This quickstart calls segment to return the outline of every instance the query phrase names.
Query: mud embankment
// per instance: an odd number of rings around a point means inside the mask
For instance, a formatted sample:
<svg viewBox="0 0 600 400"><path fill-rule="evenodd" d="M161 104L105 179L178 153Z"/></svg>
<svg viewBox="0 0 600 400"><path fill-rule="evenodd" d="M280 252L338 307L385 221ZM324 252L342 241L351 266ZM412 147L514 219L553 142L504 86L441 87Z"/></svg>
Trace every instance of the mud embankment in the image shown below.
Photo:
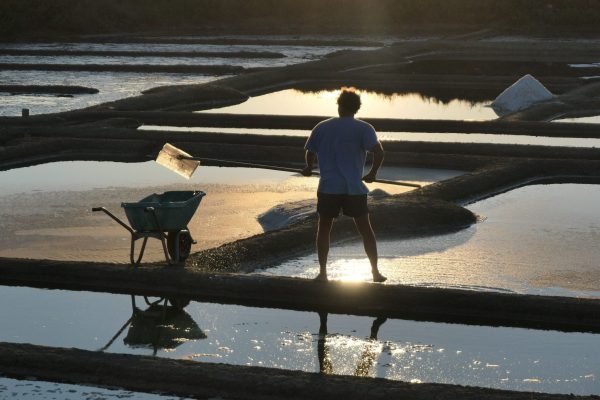
<svg viewBox="0 0 600 400"><path fill-rule="evenodd" d="M11 71L15 70L22 71L73 71L96 72L119 72L142 73L183 73L206 74L217 74L221 75L232 74L239 74L246 69L240 66L224 65L147 65L141 64L137 65L117 64L46 64L12 63L0 63L0 71Z"/></svg>
<svg viewBox="0 0 600 400"><path fill-rule="evenodd" d="M600 322L596 317L600 309L600 300L564 297L541 296L395 285L385 285L361 282L319 282L307 279L238 274L204 273L194 269L156 265L147 265L135 268L129 266L112 264L11 259L0 259L0 283L6 285L105 292L180 298L203 301L306 311L324 311L340 314L377 316L428 321L584 332L600 332Z"/></svg>
<svg viewBox="0 0 600 400"><path fill-rule="evenodd" d="M139 51L84 50L70 50L46 49L42 50L38 49L0 49L0 55L7 56L41 56L45 57L50 56L54 57L58 56L79 57L83 56L104 57L150 57L173 58L228 58L251 59L271 59L286 58L284 54L276 52L260 51L233 51L229 52L219 51Z"/></svg>
<svg viewBox="0 0 600 400"><path fill-rule="evenodd" d="M79 86L48 85L0 85L0 92L14 94L40 94L63 95L93 94L99 93L98 89Z"/></svg>

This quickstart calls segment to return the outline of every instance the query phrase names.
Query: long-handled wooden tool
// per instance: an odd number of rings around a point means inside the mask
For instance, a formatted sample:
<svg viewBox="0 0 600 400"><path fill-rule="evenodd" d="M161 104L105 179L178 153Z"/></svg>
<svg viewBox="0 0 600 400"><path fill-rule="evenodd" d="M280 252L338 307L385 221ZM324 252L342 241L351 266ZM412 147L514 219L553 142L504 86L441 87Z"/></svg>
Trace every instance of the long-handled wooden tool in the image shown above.
<svg viewBox="0 0 600 400"><path fill-rule="evenodd" d="M190 178L201 163L208 164L213 166L228 167L239 167L256 168L298 173L302 172L298 169L268 165L208 158L204 158L194 157L178 148L166 142L156 158L156 162L188 179ZM419 188L422 186L414 183L380 179L376 179L374 182L386 184L397 185ZM318 172L312 172L313 175L318 176Z"/></svg>

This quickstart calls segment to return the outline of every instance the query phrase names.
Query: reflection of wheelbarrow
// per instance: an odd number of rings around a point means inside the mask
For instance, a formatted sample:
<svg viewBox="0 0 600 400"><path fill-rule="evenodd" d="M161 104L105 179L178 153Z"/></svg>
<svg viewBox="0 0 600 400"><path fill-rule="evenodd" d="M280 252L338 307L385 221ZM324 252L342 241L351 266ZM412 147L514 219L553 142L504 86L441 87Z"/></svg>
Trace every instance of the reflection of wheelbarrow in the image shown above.
<svg viewBox="0 0 600 400"><path fill-rule="evenodd" d="M130 232L131 236L131 245L130 258L131 264L140 264L148 238L152 237L161 240L166 260L170 264L181 263L185 261L190 254L192 244L196 243L192 238L187 226L199 205L205 193L201 191L171 191L161 194L152 194L135 203L121 203L131 227L103 207L95 207L91 211L102 211ZM135 242L139 239L143 239L140 253L136 261L134 260Z"/></svg>
<svg viewBox="0 0 600 400"><path fill-rule="evenodd" d="M111 339L100 351L107 350L128 326L129 328L126 335L123 339L124 344L133 348L152 348L155 356L160 348L169 351L188 341L206 339L206 335L198 326L191 316L183 309L189 302L189 300L176 298L160 298L152 303L147 297L143 297L148 307L145 311L136 306L135 296L131 295L132 315Z"/></svg>

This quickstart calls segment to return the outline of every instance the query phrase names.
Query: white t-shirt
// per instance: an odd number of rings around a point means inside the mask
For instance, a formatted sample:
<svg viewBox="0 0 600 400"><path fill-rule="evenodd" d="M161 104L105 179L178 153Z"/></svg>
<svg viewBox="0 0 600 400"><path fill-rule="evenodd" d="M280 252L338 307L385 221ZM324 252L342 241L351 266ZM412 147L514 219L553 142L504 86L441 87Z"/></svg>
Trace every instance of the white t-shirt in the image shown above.
<svg viewBox="0 0 600 400"><path fill-rule="evenodd" d="M330 194L339 194L360 195L368 193L368 189L362 180L366 156L366 152L372 149L379 142L374 128L370 124L352 117L341 117L326 120L320 123L313 129L304 149L317 154L320 173L318 192Z"/></svg>

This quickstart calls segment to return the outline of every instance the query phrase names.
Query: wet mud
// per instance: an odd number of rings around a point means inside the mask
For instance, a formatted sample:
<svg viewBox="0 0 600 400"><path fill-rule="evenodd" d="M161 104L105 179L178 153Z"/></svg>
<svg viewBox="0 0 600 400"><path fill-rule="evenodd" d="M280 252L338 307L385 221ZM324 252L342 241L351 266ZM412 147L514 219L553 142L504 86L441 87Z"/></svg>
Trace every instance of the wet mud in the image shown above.
<svg viewBox="0 0 600 400"><path fill-rule="evenodd" d="M43 94L66 95L89 94L95 94L99 92L98 89L78 86L66 86L44 85L0 85L0 92L15 94Z"/></svg>
<svg viewBox="0 0 600 400"><path fill-rule="evenodd" d="M112 64L58 64L0 63L0 70L9 71L13 70L26 71L75 71L98 72L115 72L160 73L185 73L208 74L236 74L245 71L244 67L228 65L138 65Z"/></svg>
<svg viewBox="0 0 600 400"><path fill-rule="evenodd" d="M99 50L95 51L89 50L70 50L46 49L42 50L22 49L0 49L0 55L15 56L97 56L124 57L169 57L173 58L190 57L194 57L233 58L250 59L265 58L270 59L285 58L286 56L282 53L263 51L233 51L229 52L193 51L121 51Z"/></svg>

